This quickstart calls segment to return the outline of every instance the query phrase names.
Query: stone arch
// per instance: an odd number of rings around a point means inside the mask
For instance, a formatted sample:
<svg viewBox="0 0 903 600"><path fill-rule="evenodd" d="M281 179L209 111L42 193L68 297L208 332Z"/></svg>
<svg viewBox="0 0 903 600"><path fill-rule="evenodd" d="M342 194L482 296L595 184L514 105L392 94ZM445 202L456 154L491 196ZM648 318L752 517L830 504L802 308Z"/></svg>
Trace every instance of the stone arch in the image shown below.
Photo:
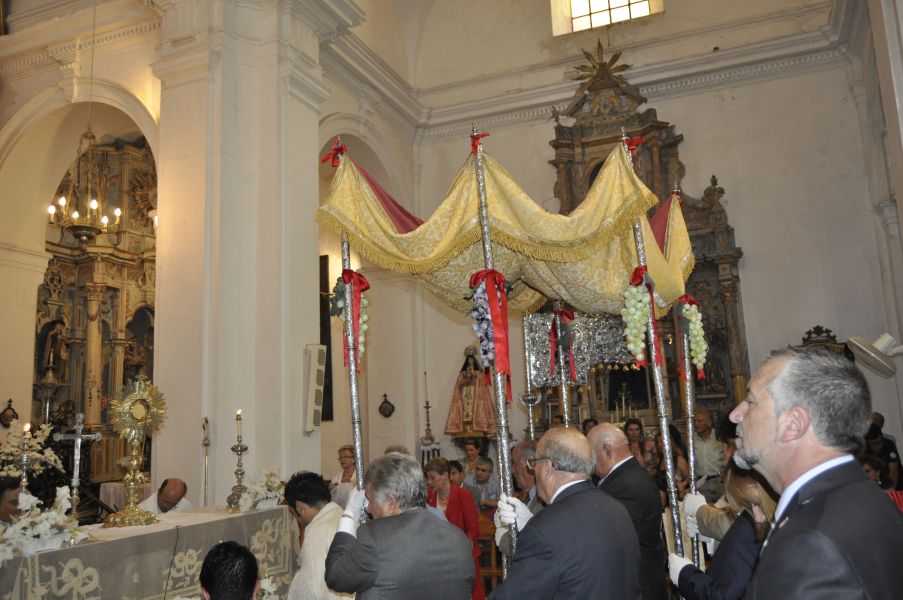
<svg viewBox="0 0 903 600"><path fill-rule="evenodd" d="M345 113L333 113L323 117L320 122L320 139L321 155L328 151L336 136L341 136L355 160L374 176L385 189L410 210L410 198L398 197L409 190L411 186L403 185L396 169L389 167L393 165L401 165L405 163L394 148L379 134L371 122L355 114Z"/></svg>
<svg viewBox="0 0 903 600"><path fill-rule="evenodd" d="M51 197L63 174L73 159L78 140L86 125L88 108L86 86L80 86L80 92L71 97L60 87L47 88L27 101L0 130L0 186L5 192L0 200L0 209L9 217L0 222L0 243L40 253L44 249L46 213L41 208ZM92 128L100 141L107 135L117 136L139 132L147 141L153 152L157 144L158 126L156 119L142 102L129 91L115 83L94 80Z"/></svg>

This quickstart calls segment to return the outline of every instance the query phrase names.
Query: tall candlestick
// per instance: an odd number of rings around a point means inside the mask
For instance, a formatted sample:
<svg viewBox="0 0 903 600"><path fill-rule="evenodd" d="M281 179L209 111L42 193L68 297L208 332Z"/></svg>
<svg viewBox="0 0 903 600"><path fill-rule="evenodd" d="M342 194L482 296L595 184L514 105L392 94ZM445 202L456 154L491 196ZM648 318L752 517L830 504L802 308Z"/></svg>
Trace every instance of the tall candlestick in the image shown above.
<svg viewBox="0 0 903 600"><path fill-rule="evenodd" d="M27 471L29 459L28 455L29 449L29 441L31 437L30 433L31 423L25 423L23 427L21 465L21 486L23 490L27 488Z"/></svg>
<svg viewBox="0 0 903 600"><path fill-rule="evenodd" d="M241 429L242 421L242 409L238 409L236 413L236 417L235 417L237 429L237 437L241 440L242 433Z"/></svg>

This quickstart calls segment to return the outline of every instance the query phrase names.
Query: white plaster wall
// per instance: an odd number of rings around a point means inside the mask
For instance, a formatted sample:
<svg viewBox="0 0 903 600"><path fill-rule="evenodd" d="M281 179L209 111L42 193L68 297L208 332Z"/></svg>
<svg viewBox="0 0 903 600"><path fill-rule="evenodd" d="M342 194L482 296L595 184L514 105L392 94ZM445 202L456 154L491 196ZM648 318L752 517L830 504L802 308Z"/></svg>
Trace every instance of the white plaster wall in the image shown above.
<svg viewBox="0 0 903 600"><path fill-rule="evenodd" d="M751 368L755 369L773 348L799 343L805 331L817 323L831 328L841 341L856 335L874 339L888 328L878 265L878 251L858 119L845 68L841 68L664 101L657 106L659 117L676 124L685 138L680 150L688 174L683 188L698 196L713 172L727 191L724 203L744 256L740 263L741 286ZM865 370L873 392L875 409L887 414L898 401L892 381L882 379Z"/></svg>
<svg viewBox="0 0 903 600"><path fill-rule="evenodd" d="M626 49L625 61L640 67L651 65L661 66L676 60L711 53L715 45L724 53L749 43L808 33L818 33L831 6L830 0L768 0L757 2L731 3L729 11L721 0L666 0L664 12L628 23L617 24L601 30L590 30L557 37L552 36L549 0L498 0L491 2L464 0L457 2L435 2L424 18L422 37L424 43L419 47L415 87L425 93L455 94L456 98L488 96L492 87L498 93L561 80L563 74L561 66L568 63L584 49L593 49L599 39L606 48ZM458 85L461 81L471 84L466 90ZM493 82L491 76L503 76L502 80Z"/></svg>

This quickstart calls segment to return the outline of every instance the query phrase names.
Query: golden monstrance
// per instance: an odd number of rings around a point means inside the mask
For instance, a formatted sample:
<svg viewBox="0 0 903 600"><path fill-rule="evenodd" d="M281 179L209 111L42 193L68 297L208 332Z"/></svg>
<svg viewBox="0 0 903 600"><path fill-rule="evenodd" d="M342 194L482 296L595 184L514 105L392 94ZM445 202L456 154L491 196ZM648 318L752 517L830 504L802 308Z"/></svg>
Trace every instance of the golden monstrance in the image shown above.
<svg viewBox="0 0 903 600"><path fill-rule="evenodd" d="M158 431L165 417L166 408L162 393L144 374L140 374L137 378L126 384L110 405L110 414L113 427L128 444L129 454L126 460L128 471L123 480L127 488L128 502L124 508L105 519L104 527L121 527L152 524L157 522L156 515L138 506L138 486L146 479L140 468L143 463L142 445L146 437Z"/></svg>

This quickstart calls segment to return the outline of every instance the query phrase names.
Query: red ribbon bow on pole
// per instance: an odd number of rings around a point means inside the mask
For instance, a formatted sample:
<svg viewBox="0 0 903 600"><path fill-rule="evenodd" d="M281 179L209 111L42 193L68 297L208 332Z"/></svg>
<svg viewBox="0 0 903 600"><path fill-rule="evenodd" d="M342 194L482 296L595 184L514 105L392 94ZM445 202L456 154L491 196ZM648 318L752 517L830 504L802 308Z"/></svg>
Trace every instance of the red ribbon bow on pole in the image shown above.
<svg viewBox="0 0 903 600"><path fill-rule="evenodd" d="M490 135L489 133L482 132L480 133L476 133L471 135L471 150L473 155L476 156L481 143L480 141L481 139Z"/></svg>
<svg viewBox="0 0 903 600"><path fill-rule="evenodd" d="M343 269L342 274L342 279L346 286L352 284L352 302L353 334L355 342L355 354L357 370L360 370L359 355L358 347L359 343L360 321L360 310L362 293L370 288L368 280L362 275L350 269ZM348 354L347 337L343 335L344 365L348 367ZM345 306L346 310L350 307Z"/></svg>
<svg viewBox="0 0 903 600"><path fill-rule="evenodd" d="M680 307L682 317L683 314L683 305L699 306L699 304L690 294L684 294L678 298L678 304ZM679 373L681 381L687 381L687 375L684 368L683 360L680 360ZM697 368L697 379L705 380L705 373L703 368ZM688 333L680 329L680 336L688 335ZM683 347L681 342L681 351Z"/></svg>
<svg viewBox="0 0 903 600"><path fill-rule="evenodd" d="M664 361L662 356L660 339L657 324L655 312L655 301L653 291L654 287L651 278L647 278L648 268L645 264L635 268L631 276L630 284L636 286L645 285L648 291L650 300L650 312L652 319L652 324L654 329L655 347L653 350L656 364L662 365ZM638 360L636 363L638 367L646 367L646 360Z"/></svg>
<svg viewBox="0 0 903 600"><path fill-rule="evenodd" d="M557 372L556 356L558 343L557 329L555 320L559 318L563 327L574 320L574 312L566 309L553 310L553 315L552 326L550 332L550 357L552 373ZM569 343L568 352L568 357L570 381L576 381L576 373L573 355L573 346ZM562 381L562 385L567 384Z"/></svg>
<svg viewBox="0 0 903 600"><path fill-rule="evenodd" d="M324 163L331 159L331 165L335 168L339 166L340 162L340 156L345 154L347 149L345 145L341 143L340 138L337 137L334 142L332 150L321 158L321 163Z"/></svg>
<svg viewBox="0 0 903 600"><path fill-rule="evenodd" d="M495 364L497 372L505 374L506 378L510 379L510 368L508 326L508 303L505 288L505 278L500 272L486 268L471 275L470 284L471 288L475 288L485 281L491 321L492 322L495 350ZM510 401L511 397L510 383L506 388L506 399Z"/></svg>
<svg viewBox="0 0 903 600"><path fill-rule="evenodd" d="M642 137L635 137L633 138L628 138L623 141L627 144L629 150L634 157L636 156L638 146L646 140Z"/></svg>

